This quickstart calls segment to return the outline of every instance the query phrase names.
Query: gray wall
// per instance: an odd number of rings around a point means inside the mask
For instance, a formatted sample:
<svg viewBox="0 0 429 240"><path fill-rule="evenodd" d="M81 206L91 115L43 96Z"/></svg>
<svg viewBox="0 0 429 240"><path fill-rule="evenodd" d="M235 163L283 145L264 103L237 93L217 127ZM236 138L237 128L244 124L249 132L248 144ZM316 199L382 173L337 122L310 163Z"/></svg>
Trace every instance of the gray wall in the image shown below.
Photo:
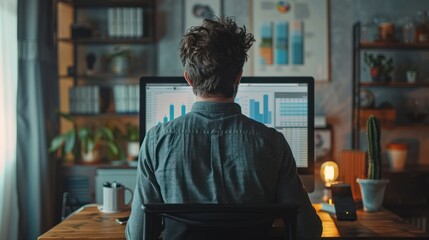
<svg viewBox="0 0 429 240"><path fill-rule="evenodd" d="M333 125L334 137L334 160L338 161L341 149L351 149L351 120L352 68L352 26L357 21L367 21L377 16L383 16L397 19L409 15L415 16L418 10L429 10L429 1L425 0L330 0L330 36L331 80L326 83L317 83L315 97L316 114L325 115L329 124ZM178 46L183 30L183 0L158 0L158 30L159 43L158 48L158 75L164 76L183 75L183 70L178 55ZM401 138L414 143L412 161L429 164L429 137L429 126L423 132L421 128L412 128L383 131L383 146L393 139ZM248 0L223 0L224 15L236 17L238 23L247 26L251 31L250 5ZM429 89L417 89L404 92L396 90L377 91L376 95L388 98L392 96L396 99L402 99L409 94L421 94L425 95L429 94ZM427 56L419 59L429 60Z"/></svg>

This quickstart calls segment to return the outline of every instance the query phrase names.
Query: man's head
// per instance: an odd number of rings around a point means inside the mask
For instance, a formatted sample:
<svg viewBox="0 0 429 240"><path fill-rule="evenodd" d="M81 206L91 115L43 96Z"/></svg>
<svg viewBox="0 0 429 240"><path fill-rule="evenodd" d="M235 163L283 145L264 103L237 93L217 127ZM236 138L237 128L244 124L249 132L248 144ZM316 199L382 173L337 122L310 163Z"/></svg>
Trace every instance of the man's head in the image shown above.
<svg viewBox="0 0 429 240"><path fill-rule="evenodd" d="M185 69L185 75L190 82L196 95L204 98L215 97L230 98L234 96L242 73L243 66L248 57L247 52L255 40L251 33L246 33L246 27L238 27L234 20L230 18L219 18L215 20L205 19L201 26L191 27L182 38L180 50L180 57Z"/></svg>

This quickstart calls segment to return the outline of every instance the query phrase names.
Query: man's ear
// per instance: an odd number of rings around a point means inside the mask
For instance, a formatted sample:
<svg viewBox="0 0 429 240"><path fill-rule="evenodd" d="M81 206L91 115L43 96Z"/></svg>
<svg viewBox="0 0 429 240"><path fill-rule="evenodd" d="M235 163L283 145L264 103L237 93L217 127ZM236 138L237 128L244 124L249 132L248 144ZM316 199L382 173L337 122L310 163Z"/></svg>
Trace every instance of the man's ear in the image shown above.
<svg viewBox="0 0 429 240"><path fill-rule="evenodd" d="M240 82L242 77L243 69L241 69L236 78L234 82L234 85L239 85Z"/></svg>
<svg viewBox="0 0 429 240"><path fill-rule="evenodd" d="M187 71L185 69L184 73L184 77L185 79L192 88L193 84L191 80L189 79Z"/></svg>

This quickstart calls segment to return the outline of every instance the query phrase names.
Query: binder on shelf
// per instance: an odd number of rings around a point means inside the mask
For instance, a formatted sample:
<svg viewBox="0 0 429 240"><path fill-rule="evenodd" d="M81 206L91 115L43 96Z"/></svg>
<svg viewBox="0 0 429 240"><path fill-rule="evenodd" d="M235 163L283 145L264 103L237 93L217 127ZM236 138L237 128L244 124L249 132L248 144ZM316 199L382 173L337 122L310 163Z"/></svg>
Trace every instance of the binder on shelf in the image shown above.
<svg viewBox="0 0 429 240"><path fill-rule="evenodd" d="M143 37L144 35L144 29L143 22L144 24L143 13L143 8L137 8L136 23L136 32L137 37Z"/></svg>
<svg viewBox="0 0 429 240"><path fill-rule="evenodd" d="M130 8L129 13L130 13L129 18L130 16L130 31L129 36L133 38L139 37L137 35L137 9L133 8Z"/></svg>
<svg viewBox="0 0 429 240"><path fill-rule="evenodd" d="M123 37L124 33L123 22L123 9L121 8L115 8L116 12L116 23L117 37Z"/></svg>
<svg viewBox="0 0 429 240"><path fill-rule="evenodd" d="M96 86L78 86L70 88L70 97L69 101L70 105L70 112L74 114L94 114L105 113L109 111L110 103L110 89L106 87Z"/></svg>
<svg viewBox="0 0 429 240"><path fill-rule="evenodd" d="M108 15L107 13L108 21L108 37L116 37L115 20L116 22L116 11L115 13L114 8L108 8Z"/></svg>

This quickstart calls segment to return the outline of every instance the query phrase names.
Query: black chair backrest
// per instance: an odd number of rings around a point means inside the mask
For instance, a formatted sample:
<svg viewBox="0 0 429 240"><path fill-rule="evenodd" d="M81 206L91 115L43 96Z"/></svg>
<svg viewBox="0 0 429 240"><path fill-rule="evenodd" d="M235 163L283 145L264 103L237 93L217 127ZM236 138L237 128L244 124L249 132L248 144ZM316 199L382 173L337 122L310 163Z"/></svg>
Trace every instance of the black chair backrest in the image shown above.
<svg viewBox="0 0 429 240"><path fill-rule="evenodd" d="M153 240L158 239L160 222L162 217L186 224L187 226L218 229L230 229L256 226L268 223L272 224L273 219L282 218L284 222L285 234L285 239L296 239L296 230L298 205L269 204L182 204L143 204L142 208L144 212L144 226L143 231L144 240Z"/></svg>

